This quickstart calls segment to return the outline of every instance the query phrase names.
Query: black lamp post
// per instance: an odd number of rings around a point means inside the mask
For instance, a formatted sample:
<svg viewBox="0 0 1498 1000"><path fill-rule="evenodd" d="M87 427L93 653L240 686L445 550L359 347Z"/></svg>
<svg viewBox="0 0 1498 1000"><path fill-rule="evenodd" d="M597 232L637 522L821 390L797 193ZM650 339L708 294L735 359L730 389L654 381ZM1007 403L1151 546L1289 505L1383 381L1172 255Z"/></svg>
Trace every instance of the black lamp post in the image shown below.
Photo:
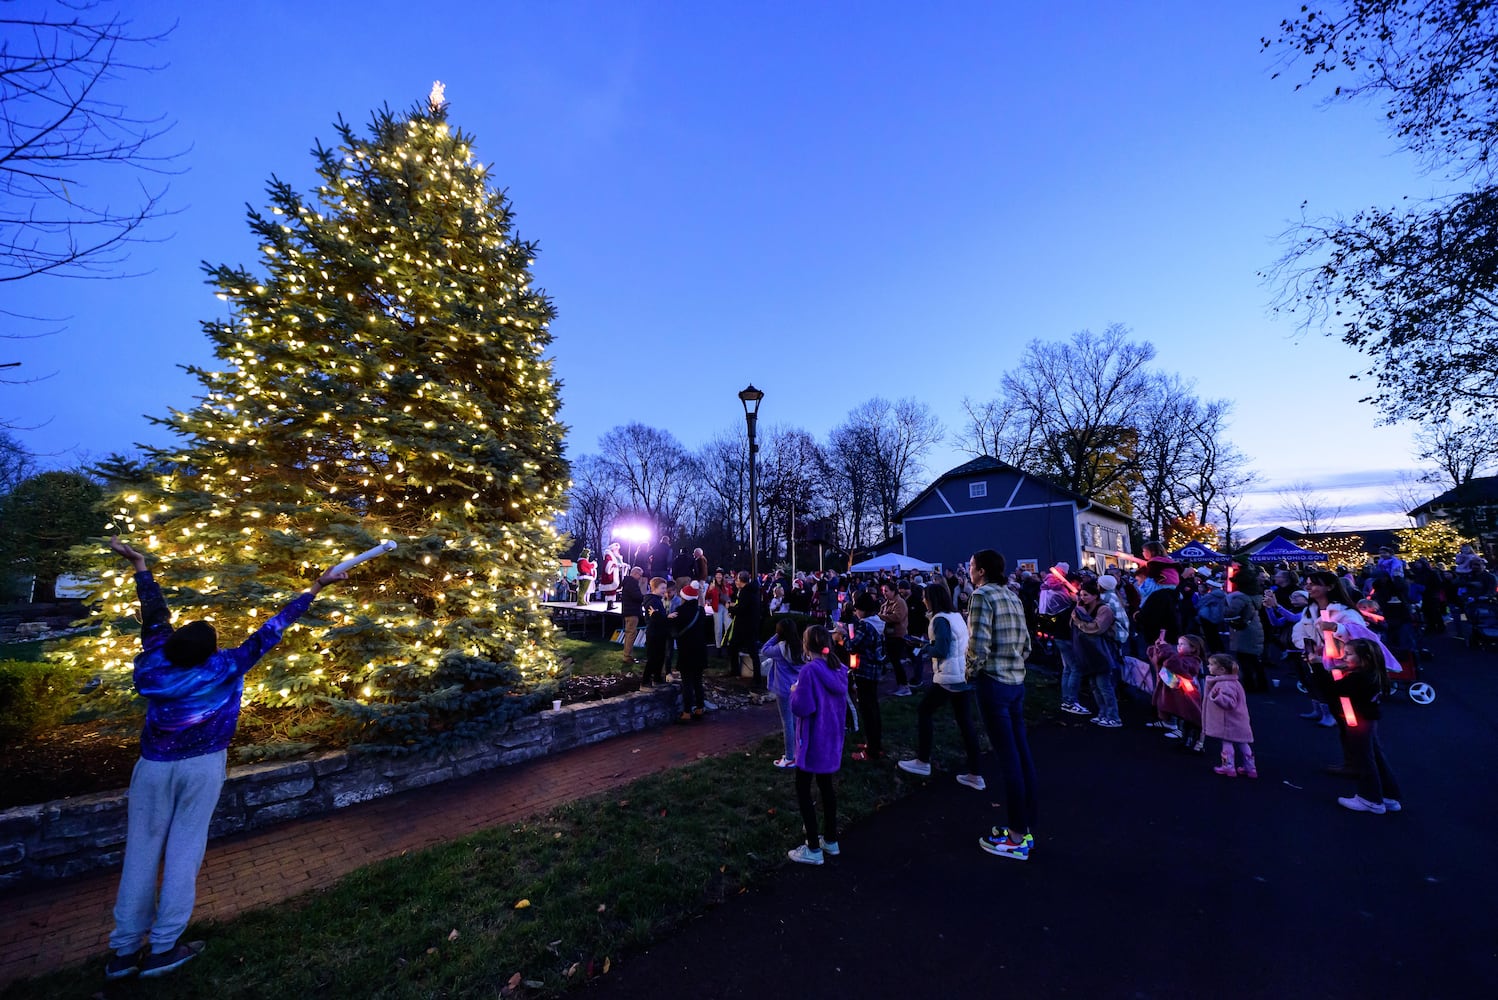
<svg viewBox="0 0 1498 1000"><path fill-rule="evenodd" d="M759 581L758 569L757 520L757 454L758 448L756 434L757 412L764 393L751 384L737 395L745 408L749 448L749 541L752 578L757 586Z"/></svg>

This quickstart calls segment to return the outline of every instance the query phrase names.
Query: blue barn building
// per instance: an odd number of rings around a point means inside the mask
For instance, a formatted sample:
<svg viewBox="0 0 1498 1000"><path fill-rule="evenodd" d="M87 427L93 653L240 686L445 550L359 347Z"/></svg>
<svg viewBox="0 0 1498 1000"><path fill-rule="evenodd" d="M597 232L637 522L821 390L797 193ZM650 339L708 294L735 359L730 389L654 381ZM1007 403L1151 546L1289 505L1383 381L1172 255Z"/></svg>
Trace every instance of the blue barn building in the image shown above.
<svg viewBox="0 0 1498 1000"><path fill-rule="evenodd" d="M1140 560L1130 554L1130 520L1127 515L986 455L943 473L898 513L905 555L946 566L962 565L975 550L989 547L1003 553L1010 569L1029 568L1042 571L1058 562L1099 572L1111 565L1131 566Z"/></svg>

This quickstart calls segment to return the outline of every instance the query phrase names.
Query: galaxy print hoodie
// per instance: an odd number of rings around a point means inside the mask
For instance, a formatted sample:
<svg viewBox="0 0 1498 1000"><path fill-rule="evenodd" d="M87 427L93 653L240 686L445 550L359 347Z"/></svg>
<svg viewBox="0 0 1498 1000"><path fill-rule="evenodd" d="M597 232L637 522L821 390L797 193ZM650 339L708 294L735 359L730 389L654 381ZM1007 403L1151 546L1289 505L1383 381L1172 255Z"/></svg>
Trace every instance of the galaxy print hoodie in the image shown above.
<svg viewBox="0 0 1498 1000"><path fill-rule="evenodd" d="M226 750L236 730L245 675L280 639L285 630L310 608L314 596L309 592L301 593L236 649L219 649L204 662L190 667L173 666L162 650L173 631L164 597L150 571L134 574L142 615L142 653L135 658L133 679L136 689L149 702L141 738L141 757L155 761L176 761Z"/></svg>

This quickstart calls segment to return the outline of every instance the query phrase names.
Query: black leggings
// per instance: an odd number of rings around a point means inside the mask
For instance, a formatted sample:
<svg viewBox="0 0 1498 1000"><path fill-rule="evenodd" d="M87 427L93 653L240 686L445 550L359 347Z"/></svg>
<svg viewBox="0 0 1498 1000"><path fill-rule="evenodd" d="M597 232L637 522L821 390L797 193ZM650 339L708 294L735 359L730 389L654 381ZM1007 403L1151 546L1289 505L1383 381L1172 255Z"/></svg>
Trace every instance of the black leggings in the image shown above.
<svg viewBox="0 0 1498 1000"><path fill-rule="evenodd" d="M974 774L978 773L979 748L972 717L972 709L975 699L973 690L953 692L934 682L924 696L918 708L918 760L930 764L934 730L934 713L945 704L950 704L961 735L966 755L966 773Z"/></svg>
<svg viewBox="0 0 1498 1000"><path fill-rule="evenodd" d="M882 723L878 693L878 682L860 677L855 677L854 681L861 726L866 739L867 751L872 759L882 753Z"/></svg>
<svg viewBox="0 0 1498 1000"><path fill-rule="evenodd" d="M816 812L811 793L812 779L815 778L825 817L822 836L829 842L835 842L837 837L836 818L836 796L832 779L834 774L826 773L813 774L798 768L796 772L796 788L799 807L802 815L808 849L820 849Z"/></svg>

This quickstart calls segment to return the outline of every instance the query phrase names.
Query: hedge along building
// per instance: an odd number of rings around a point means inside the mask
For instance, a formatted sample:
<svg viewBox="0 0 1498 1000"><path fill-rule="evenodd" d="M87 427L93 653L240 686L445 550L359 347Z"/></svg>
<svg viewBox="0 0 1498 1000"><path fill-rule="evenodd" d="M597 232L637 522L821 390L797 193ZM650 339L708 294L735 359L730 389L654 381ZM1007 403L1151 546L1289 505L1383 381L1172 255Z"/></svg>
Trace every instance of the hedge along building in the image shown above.
<svg viewBox="0 0 1498 1000"><path fill-rule="evenodd" d="M896 515L903 531L904 555L948 566L964 564L974 551L990 547L1004 553L1009 569L1027 568L1043 570L1061 561L1098 572L1112 565L1132 565L1139 560L1129 552L1130 520L1127 515L986 455L943 473Z"/></svg>

